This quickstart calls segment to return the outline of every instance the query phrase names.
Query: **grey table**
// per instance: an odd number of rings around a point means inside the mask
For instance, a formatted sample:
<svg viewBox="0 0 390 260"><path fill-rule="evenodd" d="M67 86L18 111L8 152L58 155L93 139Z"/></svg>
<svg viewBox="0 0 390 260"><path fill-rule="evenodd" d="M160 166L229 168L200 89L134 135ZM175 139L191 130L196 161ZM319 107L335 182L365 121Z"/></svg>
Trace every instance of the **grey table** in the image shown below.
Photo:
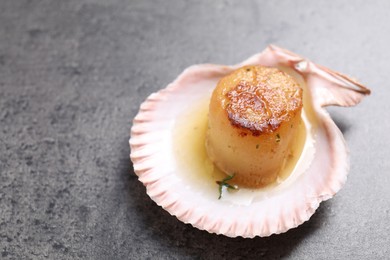
<svg viewBox="0 0 390 260"><path fill-rule="evenodd" d="M390 253L390 167L389 163L390 57L390 3L386 1L175 1L75 0L62 1L0 0L0 258L7 259L251 259L257 258L326 259L375 259L388 258ZM374 93L355 108L333 108L329 110L344 133L351 152L351 170L346 186L332 199L323 203L313 217L301 226L286 233L265 238L245 239L219 236L195 229L180 222L155 204L146 194L145 189L133 172L128 147L129 130L140 103L151 93L167 85L187 66L197 63L233 64L263 49L271 42L310 58L316 62L355 77L372 89Z"/></svg>

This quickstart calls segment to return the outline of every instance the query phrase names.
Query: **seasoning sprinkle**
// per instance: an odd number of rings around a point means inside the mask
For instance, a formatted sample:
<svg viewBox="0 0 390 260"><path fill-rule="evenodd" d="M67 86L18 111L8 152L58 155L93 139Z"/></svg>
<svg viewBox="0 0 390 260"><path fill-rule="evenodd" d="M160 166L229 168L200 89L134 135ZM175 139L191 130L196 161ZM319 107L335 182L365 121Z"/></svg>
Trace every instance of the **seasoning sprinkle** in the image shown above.
<svg viewBox="0 0 390 260"><path fill-rule="evenodd" d="M281 139L279 133L277 133L276 138L276 142L280 142Z"/></svg>

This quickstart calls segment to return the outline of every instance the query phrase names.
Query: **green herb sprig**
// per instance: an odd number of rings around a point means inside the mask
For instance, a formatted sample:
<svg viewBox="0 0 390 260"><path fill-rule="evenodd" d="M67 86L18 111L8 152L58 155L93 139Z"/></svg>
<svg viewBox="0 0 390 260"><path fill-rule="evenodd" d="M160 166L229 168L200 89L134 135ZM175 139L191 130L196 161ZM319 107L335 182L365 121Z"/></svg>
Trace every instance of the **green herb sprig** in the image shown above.
<svg viewBox="0 0 390 260"><path fill-rule="evenodd" d="M232 180L235 174L231 174L233 175L228 176L221 181L216 181L216 182L219 186L219 198L217 199L221 199L222 195L222 191L223 187L225 187L229 189L237 190L239 188L235 185L232 185L227 182L231 180L231 178Z"/></svg>

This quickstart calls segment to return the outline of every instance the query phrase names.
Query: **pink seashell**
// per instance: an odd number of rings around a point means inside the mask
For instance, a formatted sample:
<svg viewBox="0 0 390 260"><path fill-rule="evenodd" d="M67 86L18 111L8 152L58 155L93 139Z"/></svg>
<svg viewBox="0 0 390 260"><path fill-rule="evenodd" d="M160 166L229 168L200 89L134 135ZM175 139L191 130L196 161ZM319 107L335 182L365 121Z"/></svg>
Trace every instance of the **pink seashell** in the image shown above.
<svg viewBox="0 0 390 260"><path fill-rule="evenodd" d="M284 232L301 224L309 219L318 207L320 202L331 198L345 183L349 167L348 151L342 134L323 107L328 105L351 106L358 104L364 96L369 94L370 90L348 77L316 64L293 53L275 46L270 46L261 53L255 55L237 65L229 66L205 64L192 66L185 70L175 81L159 92L150 95L142 105L133 123L130 140L131 154L135 173L146 187L147 193L155 202L180 220L202 230L231 237L241 236L251 238L257 236L263 237ZM308 134L307 147L302 153L301 170L296 174L289 177L276 187L261 191L247 203L235 203L234 199L218 200L217 196L211 197L198 186L185 179L185 174L178 174L178 166L173 149L172 134L176 119L192 104L210 95L220 78L242 66L256 64L266 66L290 68L290 73L303 78L308 94L307 109L313 112L306 118L312 126Z"/></svg>

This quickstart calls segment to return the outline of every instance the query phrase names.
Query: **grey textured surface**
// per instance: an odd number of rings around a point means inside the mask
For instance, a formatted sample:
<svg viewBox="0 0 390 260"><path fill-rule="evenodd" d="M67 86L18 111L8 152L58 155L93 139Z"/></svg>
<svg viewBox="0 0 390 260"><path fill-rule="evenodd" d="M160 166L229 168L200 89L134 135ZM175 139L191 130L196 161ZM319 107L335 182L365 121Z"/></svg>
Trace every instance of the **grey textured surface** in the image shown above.
<svg viewBox="0 0 390 260"><path fill-rule="evenodd" d="M388 112L390 108L389 70L390 22L388 1L222 1L176 1L74 0L64 1L0 0L0 259L251 259L264 257L272 259L284 257L295 259L375 259L388 258L390 253L390 179L389 150L390 146ZM233 64L263 49L268 43L274 43L303 55L319 63L356 77L373 89L373 94L355 108L331 108L331 113L344 132L351 151L351 171L346 185L336 197L322 204L315 215L303 225L284 234L252 239L228 238L197 230L180 222L152 202L133 172L129 157L128 138L132 120L140 104L148 95L169 83L187 66L197 63L212 63Z"/></svg>

